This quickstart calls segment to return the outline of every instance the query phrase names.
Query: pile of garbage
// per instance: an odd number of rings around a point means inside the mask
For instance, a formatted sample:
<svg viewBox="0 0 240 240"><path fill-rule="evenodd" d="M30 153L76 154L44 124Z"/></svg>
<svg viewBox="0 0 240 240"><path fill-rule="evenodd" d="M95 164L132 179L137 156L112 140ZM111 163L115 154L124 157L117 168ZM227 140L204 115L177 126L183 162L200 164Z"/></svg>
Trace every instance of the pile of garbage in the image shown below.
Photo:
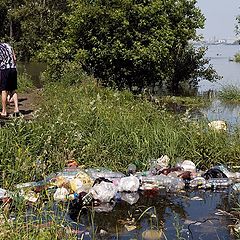
<svg viewBox="0 0 240 240"><path fill-rule="evenodd" d="M142 191L165 189L168 192L176 192L185 189L219 189L231 187L234 192L240 193L240 172L232 172L226 167L222 165L215 166L206 171L201 171L197 170L196 166L191 160L185 160L173 167L170 167L170 158L165 154L158 159L151 160L149 171L139 172L134 164L130 164L125 174L120 172L116 172L102 168L97 169L93 168L85 169L79 166L75 160L68 161L67 166L61 171L47 177L41 181L16 184L16 191L13 192L0 188L0 200L3 202L9 202L16 194L28 202L35 203L39 200L41 191L46 189L51 193L54 201L62 202L75 201L81 206L97 206L103 203L108 203L114 201L124 200L132 204L136 203L139 199L133 194ZM134 193L129 195L127 199L125 193Z"/></svg>

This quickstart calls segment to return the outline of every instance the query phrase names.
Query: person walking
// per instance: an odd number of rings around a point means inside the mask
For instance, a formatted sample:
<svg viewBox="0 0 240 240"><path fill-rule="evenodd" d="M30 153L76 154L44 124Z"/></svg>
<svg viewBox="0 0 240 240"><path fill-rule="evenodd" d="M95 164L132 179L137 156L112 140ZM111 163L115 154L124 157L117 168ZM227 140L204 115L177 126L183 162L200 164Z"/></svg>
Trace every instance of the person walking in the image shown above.
<svg viewBox="0 0 240 240"><path fill-rule="evenodd" d="M0 117L7 117L7 99L8 95L11 96L9 100L14 102L14 112L13 116L19 116L18 97L16 92L17 86L17 76L16 61L16 57L13 48L7 43L0 43L0 90L2 94L2 110L0 114Z"/></svg>

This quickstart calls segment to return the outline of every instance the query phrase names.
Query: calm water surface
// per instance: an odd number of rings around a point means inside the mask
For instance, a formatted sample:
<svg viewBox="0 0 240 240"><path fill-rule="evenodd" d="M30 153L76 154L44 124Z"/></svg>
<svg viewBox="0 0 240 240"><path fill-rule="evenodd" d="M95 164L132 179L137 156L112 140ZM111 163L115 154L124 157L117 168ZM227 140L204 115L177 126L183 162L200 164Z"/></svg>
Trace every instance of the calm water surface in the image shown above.
<svg viewBox="0 0 240 240"><path fill-rule="evenodd" d="M211 58L210 62L216 70L219 75L222 76L222 79L214 83L211 83L205 80L200 81L199 88L199 93L203 93L210 90L214 92L219 91L225 86L232 85L240 88L240 64L229 60L233 58L236 53L240 52L240 45L210 45L207 52L206 57ZM209 121L216 120L225 120L229 124L230 128L237 126L239 126L240 120L240 105L234 104L236 105L230 104L225 104L216 99L215 99L210 107L202 109L203 114L207 117Z"/></svg>
<svg viewBox="0 0 240 240"><path fill-rule="evenodd" d="M193 240L234 240L235 238L230 233L228 226L232 223L227 215L219 214L219 208L223 211L229 211L230 207L229 193L228 190L218 192L216 191L207 191L201 190L177 193L167 193L163 191L150 190L146 192L125 193L125 200L127 194L131 195L130 199L136 199L135 203L131 202L131 204L123 200L113 203L108 203L98 207L85 209L80 210L77 205L72 205L68 206L68 211L64 213L64 207L57 204L46 206L45 216L41 215L41 222L46 223L52 221L61 222L61 225L68 226L78 232L78 239L90 240L93 239L115 240L119 239L124 240L135 240L142 239L143 232L152 229L161 229L164 233L161 238L150 238L147 240L174 240L178 239ZM28 212L26 221L37 220L36 212L33 207ZM105 235L101 236L101 231L105 231ZM135 226L130 230L129 226ZM99 209L104 210L100 213ZM95 234L95 238L91 237Z"/></svg>
<svg viewBox="0 0 240 240"><path fill-rule="evenodd" d="M22 62L18 62L17 65L18 72L19 74L26 73L31 77L31 79L36 87L42 87L42 85L40 81L40 76L42 72L46 69L46 64L37 62L32 62L28 63Z"/></svg>
<svg viewBox="0 0 240 240"><path fill-rule="evenodd" d="M211 59L210 62L216 70L219 75L223 77L223 79L219 80L220 81L214 83L210 83L209 81L204 80L200 82L199 87L199 92L202 92L210 90L217 90L217 91L221 90L223 86L232 85L239 87L240 87L240 63L237 63L233 61L229 61L229 59L232 59L236 53L240 52L240 45L208 45L208 50L206 54L206 57Z"/></svg>

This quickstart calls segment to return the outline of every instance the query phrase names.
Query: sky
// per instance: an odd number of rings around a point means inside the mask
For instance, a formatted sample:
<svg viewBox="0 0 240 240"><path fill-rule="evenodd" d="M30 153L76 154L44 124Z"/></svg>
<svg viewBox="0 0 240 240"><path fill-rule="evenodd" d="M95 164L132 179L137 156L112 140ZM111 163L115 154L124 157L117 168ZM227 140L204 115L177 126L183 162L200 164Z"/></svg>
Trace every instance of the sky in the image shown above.
<svg viewBox="0 0 240 240"><path fill-rule="evenodd" d="M210 40L215 38L218 39L232 39L236 37L235 32L235 24L238 22L235 20L237 15L240 15L240 0L198 0L197 6L200 8L206 19L205 23L205 27L203 30L199 30L198 33L202 34L206 40Z"/></svg>

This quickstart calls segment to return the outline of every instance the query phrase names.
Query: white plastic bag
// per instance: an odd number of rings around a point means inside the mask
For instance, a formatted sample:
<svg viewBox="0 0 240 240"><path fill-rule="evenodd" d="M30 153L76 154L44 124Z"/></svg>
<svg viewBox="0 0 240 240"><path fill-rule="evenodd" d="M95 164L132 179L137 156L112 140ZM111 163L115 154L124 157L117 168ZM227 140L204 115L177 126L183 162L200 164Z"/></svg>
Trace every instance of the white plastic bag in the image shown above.
<svg viewBox="0 0 240 240"><path fill-rule="evenodd" d="M94 185L90 190L90 191L92 194L94 199L103 202L110 202L110 200L114 198L114 197L117 192L117 188L113 183L109 182L108 182L103 181L98 184Z"/></svg>
<svg viewBox="0 0 240 240"><path fill-rule="evenodd" d="M55 201L67 201L67 197L69 194L69 192L66 188L62 187L61 188L57 188L57 189L53 196Z"/></svg>
<svg viewBox="0 0 240 240"><path fill-rule="evenodd" d="M0 199L6 198L7 196L7 191L4 189L0 188Z"/></svg>
<svg viewBox="0 0 240 240"><path fill-rule="evenodd" d="M122 192L123 191L134 192L138 191L140 183L139 184L139 179L137 177L133 176L131 176L122 178L121 179L118 186L118 190Z"/></svg>

